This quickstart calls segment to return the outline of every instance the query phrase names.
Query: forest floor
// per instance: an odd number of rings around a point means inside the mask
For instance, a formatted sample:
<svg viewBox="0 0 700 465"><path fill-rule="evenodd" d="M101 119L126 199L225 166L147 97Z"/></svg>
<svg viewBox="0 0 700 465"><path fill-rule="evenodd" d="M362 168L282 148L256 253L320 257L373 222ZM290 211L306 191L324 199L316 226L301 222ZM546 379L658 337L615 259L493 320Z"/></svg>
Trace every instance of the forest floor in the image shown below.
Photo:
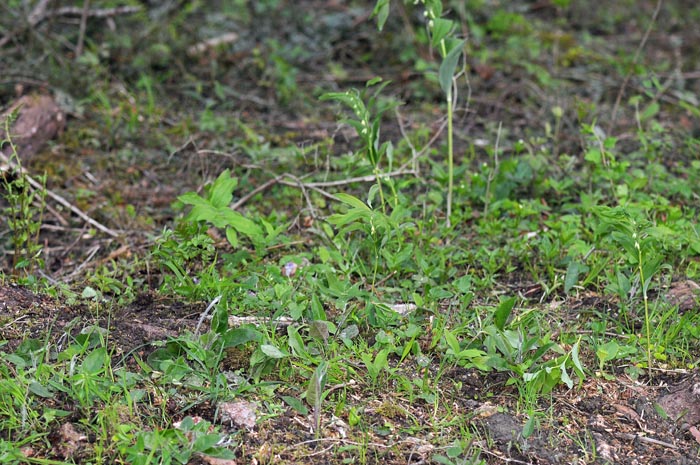
<svg viewBox="0 0 700 465"><path fill-rule="evenodd" d="M603 7L592 2L477 2L472 11L448 10L460 34L467 34L465 66L454 115L455 203L450 226L446 226L446 113L438 80L439 52L428 45L420 7L395 5L381 34L366 2L306 1L293 2L201 2L187 8L174 1L104 18L88 16L82 52L72 45L80 40L80 17L58 13L25 29L2 26L0 103L9 104L23 94L51 94L64 119L55 138L21 160L34 180L46 172L46 209L37 209L36 199L23 207L41 227L25 269L13 267L28 248L17 244L17 199L5 195L0 245L5 249L0 297L0 458L3 463L105 463L666 464L700 464L699 287L700 241L696 221L700 175L700 29L700 8L692 1L622 2ZM383 195L399 191L389 214L337 222L339 191L380 206L375 174L352 126L336 121L340 108L319 95L359 88L377 75L390 82L375 103L388 108L381 117L381 141L391 141L396 153L383 159ZM244 222L218 226L209 215L199 223L185 217L188 191L213 199L210 184L227 169L236 177L234 209L255 221L266 237L246 233ZM613 228L592 205L630 208ZM648 223L627 249L617 233L637 231L636 213ZM221 328L218 307L234 330ZM195 426L179 426L188 417Z"/></svg>

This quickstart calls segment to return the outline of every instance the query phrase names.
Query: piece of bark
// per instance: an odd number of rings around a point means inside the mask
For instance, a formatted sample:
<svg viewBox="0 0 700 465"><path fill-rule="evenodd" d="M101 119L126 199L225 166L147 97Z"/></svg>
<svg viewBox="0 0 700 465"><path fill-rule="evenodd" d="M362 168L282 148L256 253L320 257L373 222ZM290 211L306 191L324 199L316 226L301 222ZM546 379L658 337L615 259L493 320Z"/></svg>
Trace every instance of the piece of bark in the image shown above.
<svg viewBox="0 0 700 465"><path fill-rule="evenodd" d="M5 132L5 122L7 117L16 111L18 112L17 117L10 125L10 138L15 146L20 159L23 163L28 161L44 147L48 141L57 136L63 129L65 125L65 115L50 95L25 95L13 103L0 117L0 142L8 138ZM0 148L3 154L9 159L13 153L9 143L3 143Z"/></svg>
<svg viewBox="0 0 700 465"><path fill-rule="evenodd" d="M666 294L666 299L673 305L678 305L679 309L681 313L697 308L700 300L700 285L690 280L685 280L672 283Z"/></svg>

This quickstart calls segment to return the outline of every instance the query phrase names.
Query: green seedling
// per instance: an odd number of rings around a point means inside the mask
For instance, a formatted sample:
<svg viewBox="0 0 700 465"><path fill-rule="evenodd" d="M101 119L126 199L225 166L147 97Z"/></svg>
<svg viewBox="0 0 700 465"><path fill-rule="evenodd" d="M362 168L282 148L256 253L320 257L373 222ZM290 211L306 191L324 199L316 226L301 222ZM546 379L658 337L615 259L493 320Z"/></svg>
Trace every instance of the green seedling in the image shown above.
<svg viewBox="0 0 700 465"><path fill-rule="evenodd" d="M457 94L455 81L457 68L466 41L455 38L456 22L442 17L443 9L442 0L419 0L425 7L425 14L432 47L437 48L442 58L438 73L438 81L445 96L447 116L448 188L446 206L446 225L449 229L451 223L454 182L454 155L453 130L454 110ZM372 15L377 16L378 28L382 29L388 17L389 11L389 2L385 0L377 0Z"/></svg>
<svg viewBox="0 0 700 465"><path fill-rule="evenodd" d="M209 189L206 199L192 192L183 195L178 198L182 203L193 207L184 220L194 222L206 222L215 227L223 229L230 244L235 248L239 246L238 233L246 236L255 244L263 244L266 238L262 228L258 224L230 208L233 197L233 192L239 182L236 178L232 178L229 169L223 171Z"/></svg>
<svg viewBox="0 0 700 465"><path fill-rule="evenodd" d="M599 207L595 210L600 222L595 234L599 237L604 234L609 234L614 243L621 247L625 261L632 267L637 275L641 287L644 310L644 321L647 357L647 367L650 377L653 364L651 328L651 319L649 299L649 291L653 278L661 268L665 258L659 246L659 231L654 229L648 221L637 219L627 210L621 207L612 208L606 207Z"/></svg>
<svg viewBox="0 0 700 465"><path fill-rule="evenodd" d="M15 119L16 113L6 117L4 121L4 139L0 139L0 146L8 145L10 153L9 161L14 170L14 174L0 173L0 186L2 190L2 197L8 203L2 210L11 233L10 240L13 248L12 263L13 273L28 276L33 272L34 268L44 266L41 257L42 247L39 240L39 235L46 203L46 175L39 177L37 181L31 179L24 170L15 145L11 136L11 122Z"/></svg>
<svg viewBox="0 0 700 465"><path fill-rule="evenodd" d="M373 96L369 98L366 106L361 94L355 89L344 92L327 93L321 96L321 100L335 100L347 106L353 111L355 118L343 120L354 128L362 141L362 151L373 170L376 181L375 187L379 195L382 211L386 212L386 200L382 186L384 182L382 178L381 165L383 158L392 156L393 145L389 142L380 143L380 132L381 114L391 107L379 104L378 96L381 91L389 82L380 85ZM368 87L380 82L380 77L366 83Z"/></svg>
<svg viewBox="0 0 700 465"><path fill-rule="evenodd" d="M313 407L314 421L314 431L317 438L320 437L321 431L321 411L328 368L328 362L322 361L315 369L307 387L306 396L306 400Z"/></svg>

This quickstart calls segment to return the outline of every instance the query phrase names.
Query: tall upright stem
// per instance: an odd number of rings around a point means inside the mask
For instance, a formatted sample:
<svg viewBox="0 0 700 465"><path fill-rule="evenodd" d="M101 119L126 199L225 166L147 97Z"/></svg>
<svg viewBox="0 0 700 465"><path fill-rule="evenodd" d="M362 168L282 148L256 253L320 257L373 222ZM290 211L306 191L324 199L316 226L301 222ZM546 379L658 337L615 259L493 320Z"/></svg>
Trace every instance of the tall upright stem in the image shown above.
<svg viewBox="0 0 700 465"><path fill-rule="evenodd" d="M448 130L447 134L448 150L448 189L447 200L446 223L448 229L451 225L452 204L454 177L453 148L453 120L452 97L451 92L448 92L447 99L447 106Z"/></svg>

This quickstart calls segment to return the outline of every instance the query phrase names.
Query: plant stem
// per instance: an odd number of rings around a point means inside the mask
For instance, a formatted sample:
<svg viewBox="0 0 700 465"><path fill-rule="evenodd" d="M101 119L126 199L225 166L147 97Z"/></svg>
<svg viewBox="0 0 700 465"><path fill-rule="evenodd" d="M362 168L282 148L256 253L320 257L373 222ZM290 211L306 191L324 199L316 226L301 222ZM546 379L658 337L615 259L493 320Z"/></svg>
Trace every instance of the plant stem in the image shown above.
<svg viewBox="0 0 700 465"><path fill-rule="evenodd" d="M648 367L647 367L649 378L652 378L652 365L651 342L651 337L650 320L648 299L646 282L643 267L643 255L639 243L634 244L638 251L638 269L640 277L640 281L642 286L644 304L645 318L646 346Z"/></svg>
<svg viewBox="0 0 700 465"><path fill-rule="evenodd" d="M454 169L453 154L453 119L452 96L450 91L447 97L447 106L448 130L447 134L448 150L448 190L447 201L446 224L448 228L451 226L451 221L452 205Z"/></svg>
<svg viewBox="0 0 700 465"><path fill-rule="evenodd" d="M446 211L446 226L451 228L452 200L453 195L454 173L453 150L453 110L452 93L451 89L447 93L447 118L448 130L447 134L448 152L448 187ZM444 39L440 41L441 54L443 59L447 56L447 50L445 41Z"/></svg>
<svg viewBox="0 0 700 465"><path fill-rule="evenodd" d="M382 213L386 213L385 201L383 191L381 177L381 172L380 172L378 164L374 164L374 175L375 175L379 193L381 205L382 205Z"/></svg>

